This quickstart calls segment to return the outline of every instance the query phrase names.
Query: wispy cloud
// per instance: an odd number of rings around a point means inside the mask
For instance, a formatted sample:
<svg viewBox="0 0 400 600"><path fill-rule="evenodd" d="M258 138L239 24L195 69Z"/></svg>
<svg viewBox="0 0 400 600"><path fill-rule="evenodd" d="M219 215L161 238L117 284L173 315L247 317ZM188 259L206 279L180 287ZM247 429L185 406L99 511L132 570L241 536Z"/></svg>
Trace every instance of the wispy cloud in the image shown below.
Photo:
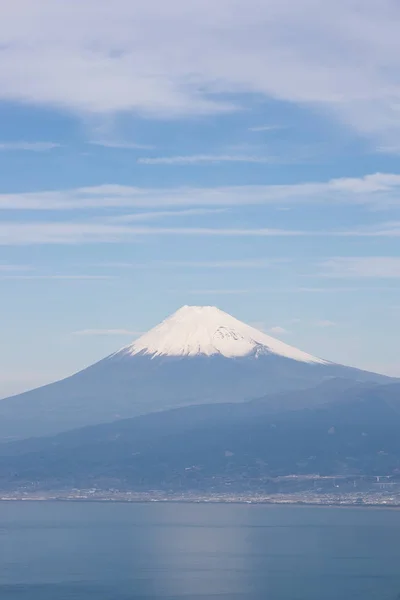
<svg viewBox="0 0 400 600"><path fill-rule="evenodd" d="M89 142L90 144L107 148L115 149L132 150L146 150L153 149L152 145L138 143L132 142L116 141L102 140L98 140Z"/></svg>
<svg viewBox="0 0 400 600"><path fill-rule="evenodd" d="M131 214L117 215L106 220L117 223L126 223L140 221L148 221L166 218L186 217L197 216L203 216L213 214L218 214L226 212L227 209L223 208L188 208L190 209L174 210L160 211L144 212Z"/></svg>
<svg viewBox="0 0 400 600"><path fill-rule="evenodd" d="M71 280L84 281L99 280L103 280L114 279L114 276L104 275L64 275L52 274L46 275L34 274L32 275L0 275L0 280L64 280L66 281Z"/></svg>
<svg viewBox="0 0 400 600"><path fill-rule="evenodd" d="M135 226L120 223L84 222L28 222L20 223L2 221L0 225L0 245L21 245L72 244L111 243L132 242L140 238L152 236L186 236L219 237L247 237L251 238L262 237L382 237L400 237L400 227L377 226L373 229L334 230L296 230L272 228L229 228L207 227L161 227Z"/></svg>
<svg viewBox="0 0 400 600"><path fill-rule="evenodd" d="M269 329L269 333L273 334L274 335L284 335L289 333L290 332L286 329L280 326L274 326Z"/></svg>
<svg viewBox="0 0 400 600"><path fill-rule="evenodd" d="M213 269L265 269L278 266L285 262L289 262L289 259L270 259L249 259L217 260L202 261L194 260L186 261L162 260L139 263L104 263L96 266L105 268L138 269L163 269L168 268Z"/></svg>
<svg viewBox="0 0 400 600"><path fill-rule="evenodd" d="M400 154L400 145L396 144L392 144L394 145L386 146L380 146L377 148L377 152L383 154L397 155Z"/></svg>
<svg viewBox="0 0 400 600"><path fill-rule="evenodd" d="M61 145L57 143L51 142L30 142L21 141L17 142L0 142L0 151L20 151L41 152L45 152L57 148L61 147Z"/></svg>
<svg viewBox="0 0 400 600"><path fill-rule="evenodd" d="M274 204L284 206L301 204L305 205L320 204L351 204L377 208L382 208L400 205L400 174L384 173L376 173L357 178L343 178L333 179L323 182L310 182L285 185L258 185L236 186L202 187L148 188L118 185L103 185L66 190L7 194L0 194L0 209L15 210L67 210L96 209L106 207L131 207L147 209L161 207L213 207Z"/></svg>
<svg viewBox="0 0 400 600"><path fill-rule="evenodd" d="M326 319L320 319L322 320L317 320L308 322L307 325L312 327L321 328L328 328L336 326L336 323L330 320ZM301 324L302 320L298 318L294 318L289 320L290 323L295 326ZM309 291L313 290L312 289L311 287ZM282 328L284 333L285 329ZM300 291L304 291L304 289L302 290L298 290ZM322 291L319 288L318 291Z"/></svg>
<svg viewBox="0 0 400 600"><path fill-rule="evenodd" d="M338 293L357 292L376 291L376 286L372 287L360 286L336 286L332 287L299 287L286 290L289 292L318 293L316 294L323 293L321 294L327 293L331 294ZM399 286L380 286L379 289L381 291L388 291L399 290Z"/></svg>
<svg viewBox="0 0 400 600"><path fill-rule="evenodd" d="M217 289L195 289L187 290L186 294L187 293L191 295L238 295L247 294L252 291L248 289L221 289L215 288ZM170 290L175 292L177 290Z"/></svg>
<svg viewBox="0 0 400 600"><path fill-rule="evenodd" d="M386 140L399 139L398 99L400 94L398 79L400 44L397 25L400 17L400 8L397 0L386 0L384 8L377 2L354 3L347 0L326 0L322 9L312 0L296 2L237 0L233 7L224 0L217 4L211 0L196 1L172 0L157 10L145 0L117 0L99 5L98 1L50 3L46 0L19 0L9 4L2 14L0 30L4 68L0 69L0 99L63 108L86 115L133 111L146 115L175 117L214 114L237 108L236 94L240 94L240 102L244 103L248 94L319 108L357 132ZM19 17L26 14L29 27Z"/></svg>
<svg viewBox="0 0 400 600"><path fill-rule="evenodd" d="M282 288L274 286L261 288L254 287L250 288L224 289L218 288L186 290L170 288L169 292L182 294L216 295L255 294L267 297L271 295L282 295L303 293L308 294L320 294L362 293L369 291L376 291L377 287L365 286L347 286L313 287L288 287ZM315 321L309 323L310 326L317 327L332 327L338 325L332 321L333 325L322 325L317 323L325 323L325 321ZM378 290L387 291L400 291L399 286L380 286ZM268 332L268 328L265 324L252 322L252 326ZM295 324L301 320L294 320L289 322Z"/></svg>
<svg viewBox="0 0 400 600"><path fill-rule="evenodd" d="M142 227L116 224L109 224L86 222L75 222L71 223L63 222L22 223L8 222L3 221L0 225L0 245L22 245L71 244L110 243L128 242L140 237L151 236L171 236L250 237L286 237L316 235L324 235L320 232L296 231L264 228L260 229L240 229L197 227Z"/></svg>
<svg viewBox="0 0 400 600"><path fill-rule="evenodd" d="M141 336L143 332L133 330L121 329L86 329L82 330L75 331L70 335L79 336L129 336L136 337Z"/></svg>
<svg viewBox="0 0 400 600"><path fill-rule="evenodd" d="M254 126L249 128L249 131L256 132L264 132L278 130L278 129L282 129L282 127L278 125L261 125L259 126Z"/></svg>
<svg viewBox="0 0 400 600"><path fill-rule="evenodd" d="M400 278L400 257L394 257L374 256L364 257L340 257L330 259L321 263L322 273L324 276L336 278L382 278L395 279Z"/></svg>
<svg viewBox="0 0 400 600"><path fill-rule="evenodd" d="M198 155L155 157L142 157L137 160L138 164L153 165L163 165L180 166L191 165L212 164L216 164L225 162L230 163L250 163L269 164L277 162L277 157L242 155L205 155Z"/></svg>
<svg viewBox="0 0 400 600"><path fill-rule="evenodd" d="M286 262L286 259L243 259L245 260L238 259L234 260L226 260L204 261L168 261L156 263L163 266L178 267L202 268L209 269L263 269L282 264L282 262Z"/></svg>
<svg viewBox="0 0 400 600"><path fill-rule="evenodd" d="M361 226L357 229L352 229L342 232L342 236L372 237L400 237L400 221L387 221L385 222L377 223L371 226Z"/></svg>
<svg viewBox="0 0 400 600"><path fill-rule="evenodd" d="M318 320L313 323L314 326L318 328L326 328L335 327L336 325L336 323L330 320L324 319L322 320Z"/></svg>
<svg viewBox="0 0 400 600"><path fill-rule="evenodd" d="M13 264L1 264L0 262L0 274L7 273L23 272L32 270L34 268L32 267L27 265Z"/></svg>

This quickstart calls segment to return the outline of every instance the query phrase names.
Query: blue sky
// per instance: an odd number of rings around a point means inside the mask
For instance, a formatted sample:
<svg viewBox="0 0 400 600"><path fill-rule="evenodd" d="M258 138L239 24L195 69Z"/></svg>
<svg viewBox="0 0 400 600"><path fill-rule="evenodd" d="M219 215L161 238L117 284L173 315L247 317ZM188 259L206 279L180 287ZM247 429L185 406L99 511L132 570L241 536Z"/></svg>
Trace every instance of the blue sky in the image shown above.
<svg viewBox="0 0 400 600"><path fill-rule="evenodd" d="M0 397L68 375L124 345L184 304L213 304L297 347L327 359L400 376L397 348L400 310L400 157L399 4L393 0L374 2L295 0L205 0L157 2L148 0L80 1L17 0L2 9L0 79L0 307Z"/></svg>

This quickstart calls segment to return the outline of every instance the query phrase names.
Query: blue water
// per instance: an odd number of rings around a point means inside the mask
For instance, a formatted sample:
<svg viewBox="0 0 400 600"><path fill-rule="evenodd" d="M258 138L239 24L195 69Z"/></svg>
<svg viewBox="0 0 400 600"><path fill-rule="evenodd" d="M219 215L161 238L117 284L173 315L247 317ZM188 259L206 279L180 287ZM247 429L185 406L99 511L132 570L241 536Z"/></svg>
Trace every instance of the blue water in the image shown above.
<svg viewBox="0 0 400 600"><path fill-rule="evenodd" d="M131 599L244 600L400 600L400 510L292 507L250 505L50 503L0 503L0 600L126 600Z"/></svg>

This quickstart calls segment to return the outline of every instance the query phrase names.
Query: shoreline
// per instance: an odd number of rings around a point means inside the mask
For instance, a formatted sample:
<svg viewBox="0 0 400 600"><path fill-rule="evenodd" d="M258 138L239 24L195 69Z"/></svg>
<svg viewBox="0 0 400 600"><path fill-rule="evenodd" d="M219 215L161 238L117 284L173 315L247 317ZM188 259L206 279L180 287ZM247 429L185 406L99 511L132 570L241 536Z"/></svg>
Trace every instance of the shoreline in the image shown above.
<svg viewBox="0 0 400 600"><path fill-rule="evenodd" d="M190 504L213 505L245 505L249 506L290 507L335 508L373 508L397 510L400 509L400 503L380 502L363 502L339 501L332 500L324 502L297 500L292 501L288 500L280 501L269 499L242 500L238 499L226 500L221 498L211 499L197 499L179 498L151 499L139 498L135 499L121 498L79 498L63 497L27 497L23 498L19 497L0 497L0 504L13 503L90 503L117 504Z"/></svg>

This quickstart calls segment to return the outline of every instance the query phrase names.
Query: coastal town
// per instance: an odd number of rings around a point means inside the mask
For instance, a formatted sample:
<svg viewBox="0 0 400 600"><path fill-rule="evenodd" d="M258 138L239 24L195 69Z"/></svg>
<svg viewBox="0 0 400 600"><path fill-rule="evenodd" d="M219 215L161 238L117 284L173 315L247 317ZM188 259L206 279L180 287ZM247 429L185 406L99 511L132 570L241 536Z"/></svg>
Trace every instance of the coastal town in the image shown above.
<svg viewBox="0 0 400 600"><path fill-rule="evenodd" d="M400 490L380 489L363 493L333 491L329 493L316 493L311 491L298 493L267 494L259 493L231 493L225 492L205 493L193 492L169 493L162 491L137 492L131 491L87 489L73 489L61 491L36 491L0 492L0 501L30 501L101 502L150 503L170 502L195 503L226 503L249 504L332 506L343 506L400 507Z"/></svg>

